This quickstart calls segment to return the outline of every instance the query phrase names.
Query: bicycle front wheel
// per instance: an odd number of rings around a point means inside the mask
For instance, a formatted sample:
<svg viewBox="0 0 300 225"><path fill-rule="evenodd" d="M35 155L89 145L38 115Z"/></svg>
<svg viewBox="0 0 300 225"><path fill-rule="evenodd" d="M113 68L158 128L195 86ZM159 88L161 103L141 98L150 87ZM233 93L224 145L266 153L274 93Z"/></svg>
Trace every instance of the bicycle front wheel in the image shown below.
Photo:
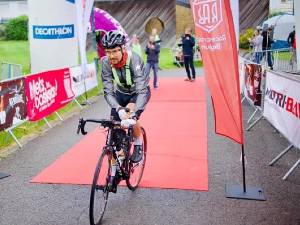
<svg viewBox="0 0 300 225"><path fill-rule="evenodd" d="M147 147L147 142L146 133L143 127L142 129L142 140L143 152L143 156L141 161L137 163L134 163L129 160L129 178L125 180L128 187L131 191L135 191L137 188L141 180L143 173L146 161ZM134 146L133 143L130 147L129 152L131 156Z"/></svg>
<svg viewBox="0 0 300 225"><path fill-rule="evenodd" d="M98 161L95 171L92 185L91 189L90 202L89 214L90 222L91 225L100 225L107 205L109 191L108 190L107 182L107 178L109 174L110 162L110 154L108 150L104 149Z"/></svg>

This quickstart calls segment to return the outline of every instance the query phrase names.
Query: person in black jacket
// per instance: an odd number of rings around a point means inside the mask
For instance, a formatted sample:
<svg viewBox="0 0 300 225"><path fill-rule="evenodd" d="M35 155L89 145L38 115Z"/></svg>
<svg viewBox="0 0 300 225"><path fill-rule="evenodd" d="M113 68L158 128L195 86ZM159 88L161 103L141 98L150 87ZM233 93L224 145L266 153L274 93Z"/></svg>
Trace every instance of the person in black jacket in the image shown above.
<svg viewBox="0 0 300 225"><path fill-rule="evenodd" d="M185 33L181 38L181 44L177 44L182 47L184 59L184 63L188 79L185 79L185 81L189 81L193 82L195 80L195 76L194 59L193 61L194 56L194 52L195 40L193 36L191 34L192 31L191 28L187 28L185 29ZM192 72L192 76L191 78L190 71L190 67Z"/></svg>
<svg viewBox="0 0 300 225"><path fill-rule="evenodd" d="M147 61L145 69L145 72L146 76L149 76L151 68L153 68L154 76L153 85L155 90L158 86L158 81L157 83L158 78L157 73L158 75L158 64L159 60L160 46L155 40L155 36L151 35L149 38L149 40L146 46L146 50L145 52L147 56Z"/></svg>
<svg viewBox="0 0 300 225"><path fill-rule="evenodd" d="M273 69L273 60L272 53L271 49L273 41L273 28L272 26L262 32L263 40L262 48L263 52L263 55L267 57L268 66L269 66L272 71Z"/></svg>
<svg viewBox="0 0 300 225"><path fill-rule="evenodd" d="M293 47L294 42L295 38L295 25L293 28L293 31L289 33L289 35L287 39L287 41L290 47Z"/></svg>

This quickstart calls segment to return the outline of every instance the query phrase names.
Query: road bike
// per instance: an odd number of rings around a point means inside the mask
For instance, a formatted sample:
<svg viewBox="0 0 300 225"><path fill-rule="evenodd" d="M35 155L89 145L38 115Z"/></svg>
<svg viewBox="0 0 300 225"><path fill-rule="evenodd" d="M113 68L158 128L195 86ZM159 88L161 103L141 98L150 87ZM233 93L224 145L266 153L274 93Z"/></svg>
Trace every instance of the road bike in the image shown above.
<svg viewBox="0 0 300 225"><path fill-rule="evenodd" d="M142 177L146 161L147 149L147 141L145 129L142 127L142 139L143 155L142 160L137 163L133 163L130 159L130 157L133 152L134 147L133 130L133 125L131 125L127 128L122 127L120 121L100 119L102 120L90 119L85 120L80 118L77 133L81 131L82 135L86 135L85 126L87 122L98 123L107 131L106 142L98 161L96 167L91 188L89 213L90 225L100 225L107 205L109 193L112 192L116 193L118 184L123 180L125 180L127 186L131 191L135 191L137 189ZM111 177L114 176L113 182L111 182Z"/></svg>

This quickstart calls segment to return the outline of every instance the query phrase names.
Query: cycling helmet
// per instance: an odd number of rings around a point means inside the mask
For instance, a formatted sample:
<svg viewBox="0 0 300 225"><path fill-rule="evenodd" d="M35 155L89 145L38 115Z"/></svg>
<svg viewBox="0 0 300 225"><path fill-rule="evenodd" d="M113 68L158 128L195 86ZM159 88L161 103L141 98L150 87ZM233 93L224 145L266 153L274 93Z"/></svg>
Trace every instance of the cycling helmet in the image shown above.
<svg viewBox="0 0 300 225"><path fill-rule="evenodd" d="M112 31L110 31L105 34L102 39L101 42L104 48L115 48L115 47L124 45L126 43L126 39L125 35L116 30Z"/></svg>

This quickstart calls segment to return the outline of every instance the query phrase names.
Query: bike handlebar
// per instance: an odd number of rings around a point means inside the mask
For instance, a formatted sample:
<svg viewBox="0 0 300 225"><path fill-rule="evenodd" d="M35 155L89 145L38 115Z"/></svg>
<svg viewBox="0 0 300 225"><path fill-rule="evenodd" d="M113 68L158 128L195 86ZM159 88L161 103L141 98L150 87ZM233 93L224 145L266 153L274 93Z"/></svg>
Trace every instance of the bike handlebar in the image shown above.
<svg viewBox="0 0 300 225"><path fill-rule="evenodd" d="M109 127L109 128L114 126L117 125L121 125L121 122L119 121L103 119L99 120L95 119L90 119L84 120L82 117L79 121L79 122L77 130L77 133L78 135L80 131L83 135L86 135L87 133L85 130L85 126L87 122L100 123L102 127Z"/></svg>

